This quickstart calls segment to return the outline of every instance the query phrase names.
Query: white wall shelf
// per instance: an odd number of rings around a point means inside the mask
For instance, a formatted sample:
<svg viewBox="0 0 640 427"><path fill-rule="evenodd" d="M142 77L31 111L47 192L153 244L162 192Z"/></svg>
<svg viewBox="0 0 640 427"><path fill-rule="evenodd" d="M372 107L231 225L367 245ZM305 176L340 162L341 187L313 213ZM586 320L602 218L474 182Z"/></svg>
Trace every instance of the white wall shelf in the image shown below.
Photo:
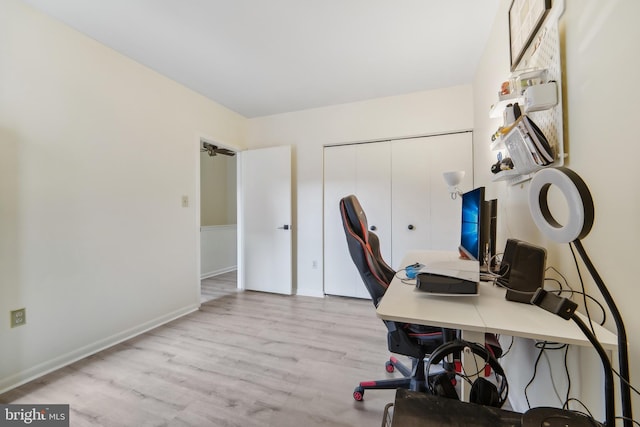
<svg viewBox="0 0 640 427"><path fill-rule="evenodd" d="M558 8L558 12L549 14L535 36L534 41L525 53L517 69L510 74L509 78L512 94L508 95L498 95L498 101L491 106L489 117L494 118L502 117L504 109L510 104L518 102L522 112L527 114L532 121L537 125L545 136L554 153L554 160L550 165L542 166L524 160L522 155L518 161L518 153L511 153L512 150L520 151L516 142L513 138L506 144L507 139L513 136L513 128L490 143L490 151L505 150L504 157L510 157L514 164L514 169L500 172L494 175L492 181L505 181L512 185L523 182L531 178L536 171L544 167L557 166L562 166L567 156L564 145L563 113L561 56L560 51L560 40L558 26L559 15L564 8ZM536 96L543 95L545 100L552 99L547 105L541 105L537 112L533 107L530 112L525 109L525 91L529 88L545 84L541 91L537 91ZM555 94L555 99L548 95Z"/></svg>
<svg viewBox="0 0 640 427"><path fill-rule="evenodd" d="M504 109L510 104L518 103L519 105L523 105L524 101L524 97L516 94L512 95L506 96L499 95L499 101L491 106L490 112L489 114L490 118L498 118L502 117Z"/></svg>

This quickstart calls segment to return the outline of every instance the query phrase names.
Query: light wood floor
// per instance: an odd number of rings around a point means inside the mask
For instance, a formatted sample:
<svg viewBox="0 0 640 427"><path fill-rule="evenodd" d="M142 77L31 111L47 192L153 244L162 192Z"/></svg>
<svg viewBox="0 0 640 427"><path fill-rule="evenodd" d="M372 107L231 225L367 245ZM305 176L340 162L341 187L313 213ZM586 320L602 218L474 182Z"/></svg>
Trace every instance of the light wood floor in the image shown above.
<svg viewBox="0 0 640 427"><path fill-rule="evenodd" d="M237 271L232 271L201 280L201 303L202 303L237 292Z"/></svg>
<svg viewBox="0 0 640 427"><path fill-rule="evenodd" d="M366 391L364 402L353 401L352 391L359 381L389 377L383 366L387 357L385 327L376 316L371 301L334 297L318 298L235 291L235 282L231 281L215 290L216 295L196 312L45 376L0 396L0 403L60 403L71 404L71 426L293 426L377 426L381 424L384 405L393 401L395 392L391 390Z"/></svg>

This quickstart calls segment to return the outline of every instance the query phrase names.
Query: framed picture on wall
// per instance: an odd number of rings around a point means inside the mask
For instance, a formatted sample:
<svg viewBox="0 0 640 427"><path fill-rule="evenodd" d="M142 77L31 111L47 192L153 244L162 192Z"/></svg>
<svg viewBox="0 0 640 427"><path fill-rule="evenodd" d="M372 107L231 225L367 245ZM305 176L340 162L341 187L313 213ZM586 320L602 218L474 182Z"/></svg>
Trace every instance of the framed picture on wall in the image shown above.
<svg viewBox="0 0 640 427"><path fill-rule="evenodd" d="M541 25L551 6L551 0L513 0L509 10L509 29L510 47L511 71L515 71L523 56Z"/></svg>

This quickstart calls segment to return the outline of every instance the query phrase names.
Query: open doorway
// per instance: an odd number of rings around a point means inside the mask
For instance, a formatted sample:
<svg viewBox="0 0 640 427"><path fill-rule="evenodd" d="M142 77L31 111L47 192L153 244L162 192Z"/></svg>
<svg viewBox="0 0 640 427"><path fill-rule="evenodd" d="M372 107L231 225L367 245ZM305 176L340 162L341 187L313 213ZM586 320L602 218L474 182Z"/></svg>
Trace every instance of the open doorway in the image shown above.
<svg viewBox="0 0 640 427"><path fill-rule="evenodd" d="M236 176L237 166L235 150L201 139L200 144L200 249L200 272L201 286L200 301L203 303L237 291L237 180Z"/></svg>

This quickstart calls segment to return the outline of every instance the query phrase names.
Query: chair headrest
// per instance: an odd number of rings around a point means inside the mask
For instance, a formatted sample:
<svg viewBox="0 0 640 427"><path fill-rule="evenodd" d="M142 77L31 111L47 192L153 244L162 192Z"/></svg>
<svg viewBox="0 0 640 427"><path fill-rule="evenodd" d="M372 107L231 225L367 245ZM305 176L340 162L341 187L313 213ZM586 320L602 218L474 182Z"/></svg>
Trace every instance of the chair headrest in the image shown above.
<svg viewBox="0 0 640 427"><path fill-rule="evenodd" d="M341 199L340 203L344 208L350 227L363 241L368 242L368 225L366 216L356 196L354 195L350 195Z"/></svg>

